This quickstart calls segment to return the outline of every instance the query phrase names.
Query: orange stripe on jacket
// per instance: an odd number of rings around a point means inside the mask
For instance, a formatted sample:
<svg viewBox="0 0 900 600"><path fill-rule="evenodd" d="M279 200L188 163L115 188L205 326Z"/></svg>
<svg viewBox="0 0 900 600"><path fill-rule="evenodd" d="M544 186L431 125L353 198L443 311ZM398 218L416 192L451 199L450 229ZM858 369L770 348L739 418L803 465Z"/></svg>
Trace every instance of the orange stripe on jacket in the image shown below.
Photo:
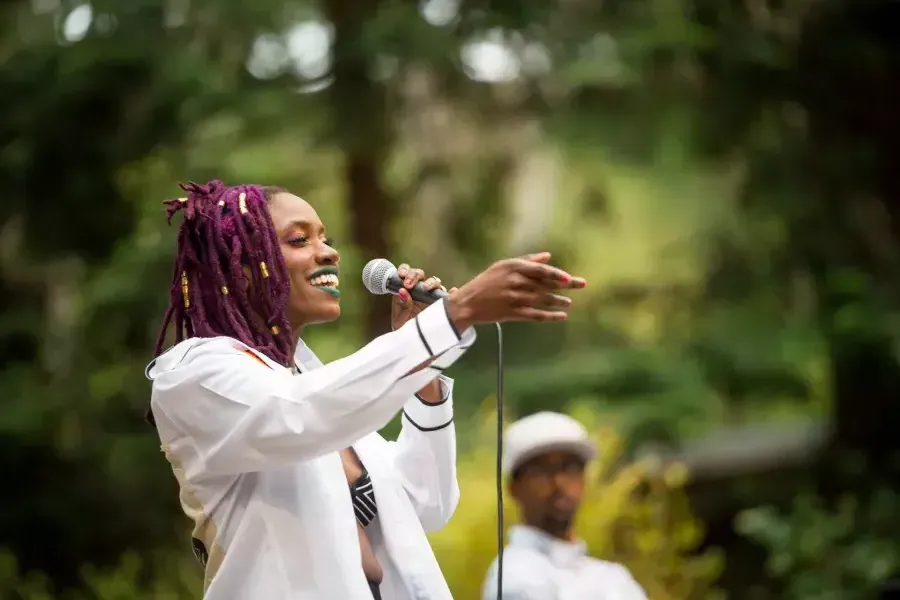
<svg viewBox="0 0 900 600"><path fill-rule="evenodd" d="M250 350L238 346L234 346L239 350L243 352L257 361L264 366L271 369L270 365L269 365L261 358L257 354Z"/></svg>

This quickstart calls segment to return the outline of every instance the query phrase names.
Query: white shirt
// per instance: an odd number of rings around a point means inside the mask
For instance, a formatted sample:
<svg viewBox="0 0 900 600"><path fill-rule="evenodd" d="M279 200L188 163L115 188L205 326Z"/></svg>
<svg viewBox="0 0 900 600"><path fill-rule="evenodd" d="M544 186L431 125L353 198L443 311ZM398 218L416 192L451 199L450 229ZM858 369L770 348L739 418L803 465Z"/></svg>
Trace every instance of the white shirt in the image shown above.
<svg viewBox="0 0 900 600"><path fill-rule="evenodd" d="M504 549L503 562L503 591L502 600L647 600L645 593L625 567L588 556L584 542L568 542L555 538L540 530L526 525L516 525L511 528L508 546ZM483 600L497 600L497 564L495 560L490 569L482 593Z"/></svg>
<svg viewBox="0 0 900 600"><path fill-rule="evenodd" d="M297 349L302 374L296 374L231 338L188 339L172 348L147 367L153 383L151 406L164 451L179 482L182 508L194 521L195 550L206 559L205 600L372 600L362 568L358 534L349 491L338 450L352 446L370 474L377 500L378 518L366 529L386 576L381 588L385 600L452 599L424 532L442 527L455 510L459 496L456 475L451 380L443 379L448 401L428 406L413 395L457 360L476 338L473 329L458 337L441 300L396 331L380 337L353 355L323 366L304 345ZM388 442L375 432L403 409L402 433L396 442ZM436 354L441 356L427 369L407 374Z"/></svg>

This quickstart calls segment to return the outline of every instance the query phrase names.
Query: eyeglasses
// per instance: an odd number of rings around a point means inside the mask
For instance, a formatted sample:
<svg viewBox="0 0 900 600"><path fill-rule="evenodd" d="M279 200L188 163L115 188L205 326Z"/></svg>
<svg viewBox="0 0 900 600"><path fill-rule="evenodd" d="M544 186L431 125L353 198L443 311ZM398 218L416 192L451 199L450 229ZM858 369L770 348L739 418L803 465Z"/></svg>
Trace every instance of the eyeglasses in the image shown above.
<svg viewBox="0 0 900 600"><path fill-rule="evenodd" d="M584 474L585 468L585 463L574 457L570 459L553 461L538 461L523 465L519 473L522 476L528 476L549 479L559 474L569 477L579 477Z"/></svg>

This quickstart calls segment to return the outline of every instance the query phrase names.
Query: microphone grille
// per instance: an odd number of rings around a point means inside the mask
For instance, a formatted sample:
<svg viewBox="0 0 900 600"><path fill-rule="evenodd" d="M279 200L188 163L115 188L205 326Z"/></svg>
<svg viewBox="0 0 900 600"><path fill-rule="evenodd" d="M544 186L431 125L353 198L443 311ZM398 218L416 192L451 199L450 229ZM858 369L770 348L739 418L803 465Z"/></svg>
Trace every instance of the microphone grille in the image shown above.
<svg viewBox="0 0 900 600"><path fill-rule="evenodd" d="M389 261L382 258L370 260L365 266L362 275L363 284L370 293L377 295L389 294L386 284L392 271L396 271L396 267Z"/></svg>

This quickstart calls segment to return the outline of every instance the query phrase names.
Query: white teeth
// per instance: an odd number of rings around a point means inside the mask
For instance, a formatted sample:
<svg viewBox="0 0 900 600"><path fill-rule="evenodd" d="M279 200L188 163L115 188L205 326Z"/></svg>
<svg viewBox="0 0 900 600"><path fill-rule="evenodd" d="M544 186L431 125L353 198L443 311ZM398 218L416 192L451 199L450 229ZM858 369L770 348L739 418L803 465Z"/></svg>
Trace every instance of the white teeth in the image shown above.
<svg viewBox="0 0 900 600"><path fill-rule="evenodd" d="M315 277L309 280L312 285L319 287L327 286L328 287L337 287L339 283L339 280L337 276L332 274L326 274Z"/></svg>

